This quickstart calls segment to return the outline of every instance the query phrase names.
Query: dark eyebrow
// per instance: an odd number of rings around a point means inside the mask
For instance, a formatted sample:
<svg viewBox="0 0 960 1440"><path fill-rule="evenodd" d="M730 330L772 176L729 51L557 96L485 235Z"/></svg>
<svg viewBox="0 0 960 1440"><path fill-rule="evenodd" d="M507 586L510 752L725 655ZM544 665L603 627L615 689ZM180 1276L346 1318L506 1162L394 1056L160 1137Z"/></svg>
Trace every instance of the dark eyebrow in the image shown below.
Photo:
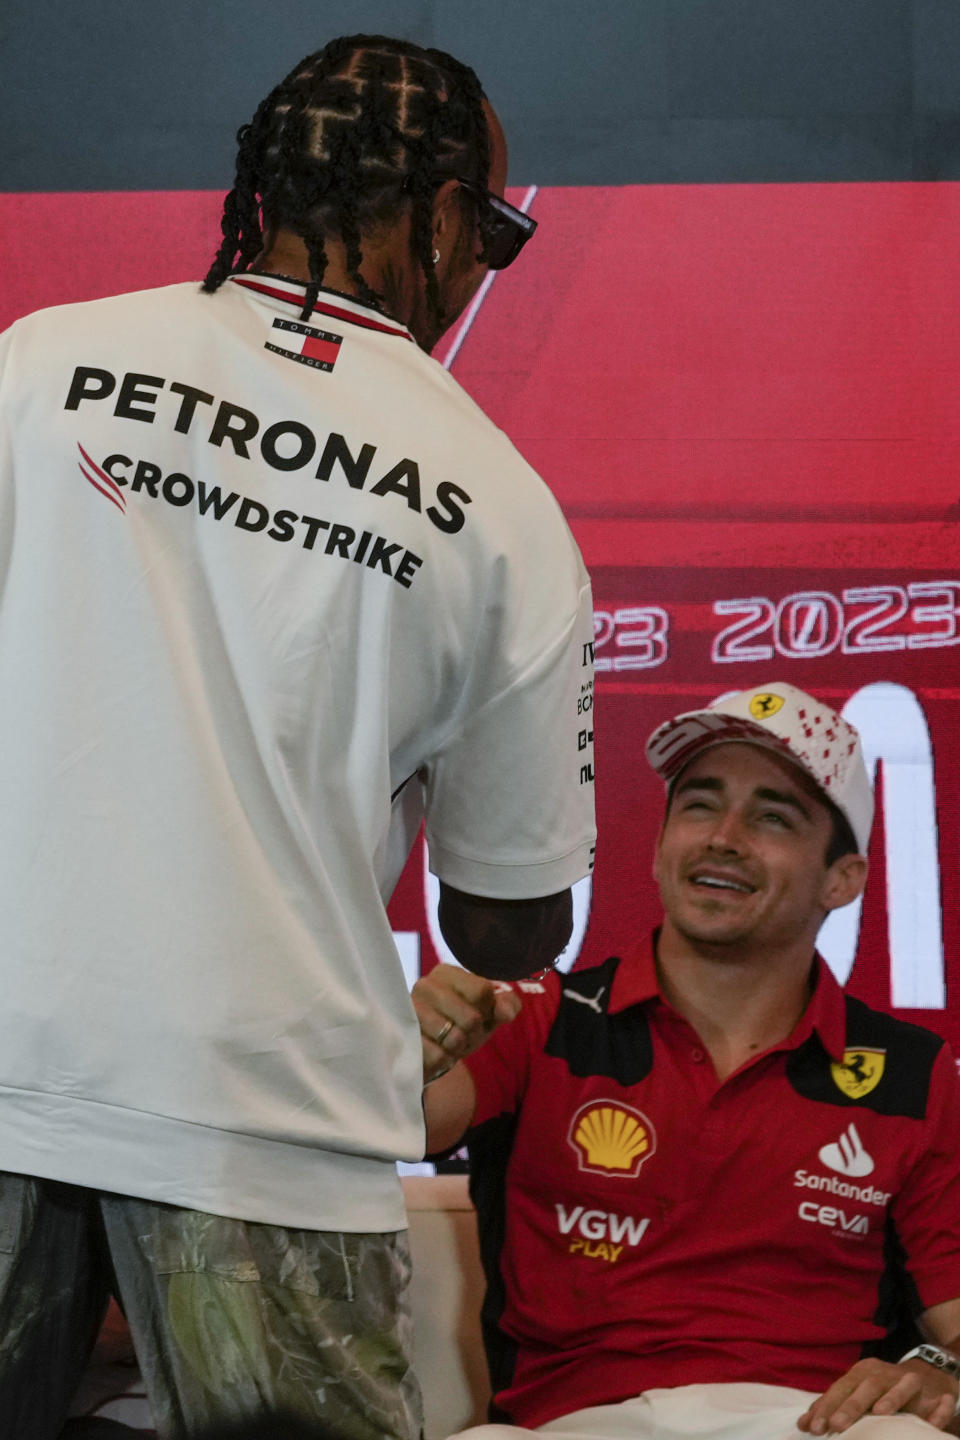
<svg viewBox="0 0 960 1440"><path fill-rule="evenodd" d="M756 797L760 799L789 806L796 810L807 820L811 820L811 812L798 797L792 794L765 787L760 787L754 792Z"/></svg>
<svg viewBox="0 0 960 1440"><path fill-rule="evenodd" d="M724 789L723 783L719 778L706 776L701 778L691 778L679 781L673 792L673 796L678 796L692 789L720 792Z"/></svg>
<svg viewBox="0 0 960 1440"><path fill-rule="evenodd" d="M795 794L784 792L768 787L759 787L753 792L755 797L760 800L784 805L795 809L808 823L811 819L811 811ZM723 782L719 777L706 776L698 778L693 777L680 781L674 792L674 798L692 790L698 790L716 793L722 793L725 787Z"/></svg>

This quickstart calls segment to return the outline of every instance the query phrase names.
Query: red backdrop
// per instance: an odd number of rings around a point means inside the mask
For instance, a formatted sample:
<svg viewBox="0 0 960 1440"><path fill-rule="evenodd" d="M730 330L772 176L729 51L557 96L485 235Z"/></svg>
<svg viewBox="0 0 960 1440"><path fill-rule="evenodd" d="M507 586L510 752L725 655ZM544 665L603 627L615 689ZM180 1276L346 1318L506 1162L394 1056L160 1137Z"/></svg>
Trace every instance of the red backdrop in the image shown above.
<svg viewBox="0 0 960 1440"><path fill-rule="evenodd" d="M564 507L594 577L598 674L596 713L599 839L590 928L580 954L589 961L625 947L659 912L648 868L663 796L642 758L644 737L664 717L729 690L785 678L850 711L878 765L880 799L855 965L855 915L823 938L832 963L860 996L931 1024L960 1045L960 1017L949 1006L960 979L960 408L960 257L960 186L949 183L634 187L540 190L530 204L541 228L521 262L494 282L468 329L459 337L452 371L547 479ZM0 323L41 305L200 276L218 235L219 195L188 193L0 197L5 290ZM427 968L435 959L425 907L423 856L417 851L390 907L407 955Z"/></svg>

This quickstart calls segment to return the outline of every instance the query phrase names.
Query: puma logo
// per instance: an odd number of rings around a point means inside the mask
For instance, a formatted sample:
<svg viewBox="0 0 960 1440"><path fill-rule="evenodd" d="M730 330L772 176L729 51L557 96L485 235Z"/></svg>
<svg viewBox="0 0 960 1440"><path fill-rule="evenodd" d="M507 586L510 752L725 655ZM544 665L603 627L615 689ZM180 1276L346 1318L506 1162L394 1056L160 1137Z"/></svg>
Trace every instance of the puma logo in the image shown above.
<svg viewBox="0 0 960 1440"><path fill-rule="evenodd" d="M565 989L562 992L563 996L585 1005L599 1015L603 1013L599 1002L601 997L605 992L607 986L602 986L593 998L583 995L576 991Z"/></svg>

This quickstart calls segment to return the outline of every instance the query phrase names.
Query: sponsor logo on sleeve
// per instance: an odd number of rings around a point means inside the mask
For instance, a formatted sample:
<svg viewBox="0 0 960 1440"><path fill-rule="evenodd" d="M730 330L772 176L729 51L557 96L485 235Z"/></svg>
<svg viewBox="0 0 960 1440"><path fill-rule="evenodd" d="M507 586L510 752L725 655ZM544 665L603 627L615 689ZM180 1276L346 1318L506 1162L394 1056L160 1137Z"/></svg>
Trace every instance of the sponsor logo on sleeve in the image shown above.
<svg viewBox="0 0 960 1440"><path fill-rule="evenodd" d="M642 1112L608 1099L599 1099L587 1103L578 1110L571 1121L567 1139L577 1156L580 1170L612 1176L635 1178L643 1165L656 1151L656 1135L653 1125Z"/></svg>

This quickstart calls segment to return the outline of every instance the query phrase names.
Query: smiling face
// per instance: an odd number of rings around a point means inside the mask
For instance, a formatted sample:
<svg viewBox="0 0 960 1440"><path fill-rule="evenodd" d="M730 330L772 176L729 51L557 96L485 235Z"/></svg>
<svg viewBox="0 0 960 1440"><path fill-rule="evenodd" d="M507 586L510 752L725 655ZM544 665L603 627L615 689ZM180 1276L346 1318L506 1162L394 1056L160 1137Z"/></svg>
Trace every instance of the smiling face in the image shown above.
<svg viewBox="0 0 960 1440"><path fill-rule="evenodd" d="M725 743L702 752L681 773L674 786L658 842L654 870L666 912L665 928L696 947L739 957L759 950L767 953L797 947L811 952L825 912L850 902L862 890L867 866L862 856L846 855L828 867L826 856L833 829L832 815L812 782L791 762L750 743Z"/></svg>

